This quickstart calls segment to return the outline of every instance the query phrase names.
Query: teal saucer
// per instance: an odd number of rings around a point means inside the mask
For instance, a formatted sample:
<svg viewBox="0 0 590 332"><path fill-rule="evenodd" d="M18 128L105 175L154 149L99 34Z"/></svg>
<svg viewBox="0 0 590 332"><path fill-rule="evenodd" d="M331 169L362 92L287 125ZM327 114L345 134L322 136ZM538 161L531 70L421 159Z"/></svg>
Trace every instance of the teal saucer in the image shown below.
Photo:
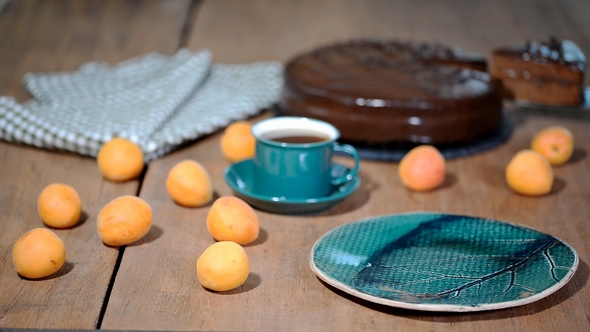
<svg viewBox="0 0 590 332"><path fill-rule="evenodd" d="M338 289L365 300L385 305L415 310L460 312L492 310L524 305L545 298L565 285L573 277L579 262L578 255L569 245L554 237L529 228L490 219L439 213L415 212L374 217L336 227L322 236L312 248L310 265L314 273L322 280Z"/></svg>
<svg viewBox="0 0 590 332"><path fill-rule="evenodd" d="M346 183L335 187L330 195L323 197L304 199L288 199L284 197L276 197L259 195L252 192L252 181L253 163L252 158L229 166L224 173L224 178L226 182L232 189L235 195L248 203L255 208L269 212L280 214L309 214L318 212L328 209L341 201L354 192L360 185L361 181L358 176ZM350 170L346 167L337 163L333 163L332 170L332 175L336 177Z"/></svg>

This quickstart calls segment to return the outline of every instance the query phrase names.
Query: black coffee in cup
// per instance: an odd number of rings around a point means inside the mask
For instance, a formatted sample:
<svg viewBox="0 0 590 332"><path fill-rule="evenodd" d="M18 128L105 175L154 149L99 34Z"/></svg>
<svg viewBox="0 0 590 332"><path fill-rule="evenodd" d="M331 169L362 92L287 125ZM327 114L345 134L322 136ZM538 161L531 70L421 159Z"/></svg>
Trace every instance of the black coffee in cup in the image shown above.
<svg viewBox="0 0 590 332"><path fill-rule="evenodd" d="M270 131L261 136L264 138L274 141L282 143L299 144L305 144L322 142L330 139L329 137L322 133L311 131L296 131L278 130Z"/></svg>
<svg viewBox="0 0 590 332"><path fill-rule="evenodd" d="M255 155L253 159L252 190L255 194L270 197L281 200L290 199L300 200L324 197L332 192L335 187L352 180L357 174L360 161L358 154L352 146L337 143L339 132L334 126L326 122L313 119L296 117L276 117L261 121L252 126L252 133L256 139ZM332 170L333 164L332 157L335 152L347 154L355 158L355 166L345 174L333 175Z"/></svg>

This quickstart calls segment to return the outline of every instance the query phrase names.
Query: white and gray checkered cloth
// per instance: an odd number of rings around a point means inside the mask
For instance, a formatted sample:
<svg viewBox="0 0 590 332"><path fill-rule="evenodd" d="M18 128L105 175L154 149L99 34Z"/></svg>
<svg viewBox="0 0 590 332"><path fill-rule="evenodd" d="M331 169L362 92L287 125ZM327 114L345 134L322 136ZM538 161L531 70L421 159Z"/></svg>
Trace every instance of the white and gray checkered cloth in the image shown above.
<svg viewBox="0 0 590 332"><path fill-rule="evenodd" d="M171 56L154 53L125 61L113 66L102 63L87 63L75 72L59 73L28 73L22 80L34 98L21 105L10 97L0 97L0 139L50 149L65 150L85 155L96 156L100 147L115 136L130 139L141 147L147 161L163 156L182 145L222 128L232 122L253 115L277 102L283 85L283 66L278 62L263 62L241 65L211 64L212 57L209 51L192 52L184 49Z"/></svg>

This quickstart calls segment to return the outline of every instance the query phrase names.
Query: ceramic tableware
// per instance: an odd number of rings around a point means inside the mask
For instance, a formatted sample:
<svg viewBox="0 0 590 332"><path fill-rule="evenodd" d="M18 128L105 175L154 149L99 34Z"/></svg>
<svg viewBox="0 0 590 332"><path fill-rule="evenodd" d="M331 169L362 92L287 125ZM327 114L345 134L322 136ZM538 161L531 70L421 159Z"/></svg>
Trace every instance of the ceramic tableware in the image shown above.
<svg viewBox="0 0 590 332"><path fill-rule="evenodd" d="M256 151L253 160L253 172L252 191L257 195L277 197L284 197L288 199L305 199L323 197L333 192L334 187L353 180L356 176L360 161L358 154L354 147L336 142L340 135L339 131L329 123L308 118L290 117L275 117L256 123L252 128L252 132L256 140ZM351 169L337 177L332 177L332 157L335 152L349 155L354 158L355 164Z"/></svg>
<svg viewBox="0 0 590 332"><path fill-rule="evenodd" d="M252 177L253 161L249 159L229 166L224 173L224 178L226 182L232 189L237 197L241 198L255 208L269 212L281 214L307 214L316 213L330 208L343 200L354 192L360 185L361 181L359 177L354 177L352 180L340 185L334 186L329 194L321 197L304 199L288 199L284 197L267 196L257 194L252 191ZM332 163L331 173L333 177L338 177L349 172L350 169L338 163Z"/></svg>
<svg viewBox="0 0 590 332"><path fill-rule="evenodd" d="M428 311L454 311L458 312L500 309L527 304L549 296L567 283L575 273L579 260L575 250L557 238L529 228L489 219L447 214L416 212L375 217L344 225L327 232L314 244L311 254L311 268L321 280L356 297L389 306Z"/></svg>

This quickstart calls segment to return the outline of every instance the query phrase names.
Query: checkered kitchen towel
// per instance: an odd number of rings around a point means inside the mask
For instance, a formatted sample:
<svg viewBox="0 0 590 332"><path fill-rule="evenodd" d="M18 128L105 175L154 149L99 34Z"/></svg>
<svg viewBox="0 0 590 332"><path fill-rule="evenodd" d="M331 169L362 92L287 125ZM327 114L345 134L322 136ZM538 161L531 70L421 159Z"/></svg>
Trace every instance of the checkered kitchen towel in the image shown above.
<svg viewBox="0 0 590 332"><path fill-rule="evenodd" d="M147 161L163 156L183 144L224 127L233 121L245 118L269 107L278 100L283 83L281 63L263 62L241 65L211 64L211 55L209 51L192 52L180 49L173 57L154 53L125 61L115 66L99 63L87 63L75 72L42 74L32 73L25 75L23 82L35 98L21 105L9 97L0 97L0 139L51 149L66 150L85 155L96 156L100 147L113 137L125 137L138 144L144 152Z"/></svg>

